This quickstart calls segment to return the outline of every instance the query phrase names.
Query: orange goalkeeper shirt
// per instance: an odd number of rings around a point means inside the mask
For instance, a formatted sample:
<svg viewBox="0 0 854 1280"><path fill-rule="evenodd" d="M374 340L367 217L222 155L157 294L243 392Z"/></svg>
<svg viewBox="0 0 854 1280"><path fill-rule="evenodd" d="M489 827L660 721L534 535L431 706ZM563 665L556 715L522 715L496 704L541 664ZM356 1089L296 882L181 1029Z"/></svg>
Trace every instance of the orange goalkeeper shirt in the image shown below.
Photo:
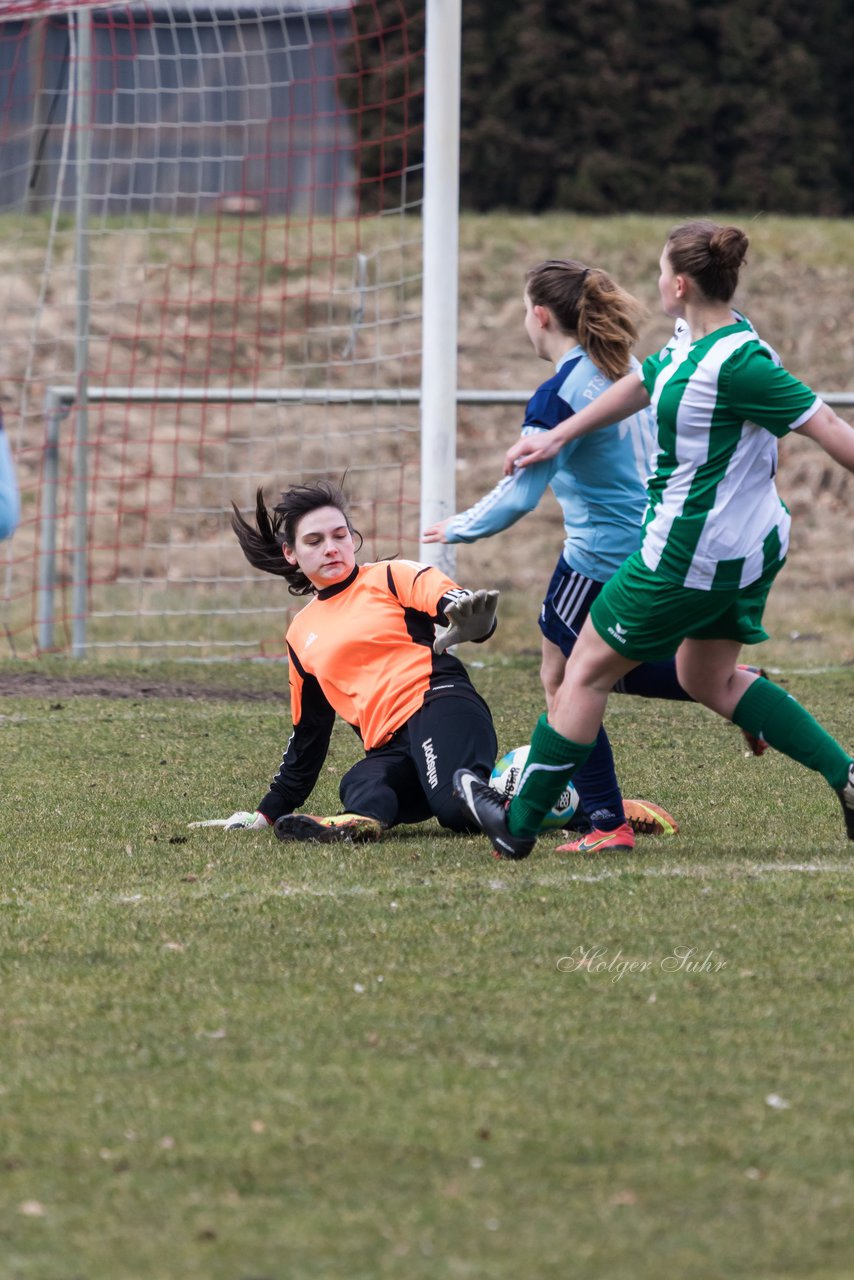
<svg viewBox="0 0 854 1280"><path fill-rule="evenodd" d="M329 706L359 732L366 750L382 745L420 708L428 690L446 676L468 681L462 664L451 656L433 654L434 624L444 618L440 607L444 597L458 595L458 585L436 568L403 559L356 567L349 579L321 591L296 617L287 631L292 718L296 733L309 709L304 704L305 684L313 677Z"/></svg>

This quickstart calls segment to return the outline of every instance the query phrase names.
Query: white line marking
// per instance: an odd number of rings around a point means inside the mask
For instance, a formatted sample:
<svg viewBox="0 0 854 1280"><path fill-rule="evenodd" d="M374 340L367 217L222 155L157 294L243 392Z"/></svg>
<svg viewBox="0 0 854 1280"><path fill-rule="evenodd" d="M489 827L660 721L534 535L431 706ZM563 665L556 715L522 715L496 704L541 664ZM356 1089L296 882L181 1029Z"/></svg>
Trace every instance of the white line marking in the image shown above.
<svg viewBox="0 0 854 1280"><path fill-rule="evenodd" d="M854 863L752 863L740 864L729 863L714 866L704 865L646 868L626 865L589 873L567 872L526 878L516 886L510 881L496 878L484 879L484 887L495 892L511 891L515 888L527 889L534 885L538 887L560 888L568 882L595 883L627 877L646 879L669 878L725 880L792 874L832 874L848 876L854 873ZM223 901L236 897L257 898L306 896L333 899L364 896L371 897L391 894L400 895L413 890L432 889L443 895L449 894L447 881L430 879L412 883L386 882L372 886L361 885L326 887L304 884L281 883L268 889L261 887L250 890L238 888L228 889L213 895ZM106 898L123 905L175 900L175 894L136 894L128 895L88 894L87 902L102 901ZM0 898L0 905L22 905L23 898ZM393 909L400 904L395 900L391 905ZM508 874L514 864L508 863Z"/></svg>
<svg viewBox="0 0 854 1280"><path fill-rule="evenodd" d="M662 868L623 867L619 869L605 869L595 874L570 874L569 879L592 883L628 875L644 878L692 878L731 879L737 877L757 878L766 874L809 873L823 873L850 874L854 869L854 864L841 864L764 863L760 864L725 864L713 867L698 865L684 867ZM537 883L556 883L542 880Z"/></svg>

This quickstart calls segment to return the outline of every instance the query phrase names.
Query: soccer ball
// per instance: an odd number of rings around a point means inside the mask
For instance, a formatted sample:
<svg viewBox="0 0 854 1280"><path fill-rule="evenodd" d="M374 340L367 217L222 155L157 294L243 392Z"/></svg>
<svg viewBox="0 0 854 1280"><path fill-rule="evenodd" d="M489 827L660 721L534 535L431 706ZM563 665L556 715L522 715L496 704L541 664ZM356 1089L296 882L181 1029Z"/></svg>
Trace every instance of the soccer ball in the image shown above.
<svg viewBox="0 0 854 1280"><path fill-rule="evenodd" d="M489 784L508 800L514 795L527 761L530 747L525 745L513 749L498 760L492 772ZM563 828L571 820L579 805L579 796L573 785L569 783L543 821L541 830L551 830Z"/></svg>

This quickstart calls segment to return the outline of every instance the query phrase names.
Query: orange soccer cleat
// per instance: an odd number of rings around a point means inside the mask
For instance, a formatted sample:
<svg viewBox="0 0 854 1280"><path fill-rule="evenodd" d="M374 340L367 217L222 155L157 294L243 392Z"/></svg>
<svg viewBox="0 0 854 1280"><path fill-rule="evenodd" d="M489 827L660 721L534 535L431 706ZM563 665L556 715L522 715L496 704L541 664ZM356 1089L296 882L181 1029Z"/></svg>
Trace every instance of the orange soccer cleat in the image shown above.
<svg viewBox="0 0 854 1280"><path fill-rule="evenodd" d="M592 830L577 840L558 846L555 852L590 854L614 852L630 852L634 847L634 834L630 824L626 822L611 831Z"/></svg>
<svg viewBox="0 0 854 1280"><path fill-rule="evenodd" d="M679 830L678 823L666 810L652 802L641 800L623 800L625 818L635 834L656 835L675 835Z"/></svg>

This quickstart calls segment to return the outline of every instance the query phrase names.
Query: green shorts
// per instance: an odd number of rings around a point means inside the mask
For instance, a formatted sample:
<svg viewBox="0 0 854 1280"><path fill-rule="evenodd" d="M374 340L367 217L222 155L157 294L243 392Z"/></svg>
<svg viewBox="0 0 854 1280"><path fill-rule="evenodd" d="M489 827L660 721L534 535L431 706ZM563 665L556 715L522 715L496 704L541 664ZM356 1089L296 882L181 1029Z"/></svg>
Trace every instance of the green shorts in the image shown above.
<svg viewBox="0 0 854 1280"><path fill-rule="evenodd" d="M610 647L625 657L639 662L664 660L673 656L685 638L734 640L744 644L756 644L768 639L762 620L769 590L784 561L776 563L757 581L742 589L701 590L672 584L658 576L644 564L640 552L635 552L606 584L592 606L589 616L597 632Z"/></svg>

